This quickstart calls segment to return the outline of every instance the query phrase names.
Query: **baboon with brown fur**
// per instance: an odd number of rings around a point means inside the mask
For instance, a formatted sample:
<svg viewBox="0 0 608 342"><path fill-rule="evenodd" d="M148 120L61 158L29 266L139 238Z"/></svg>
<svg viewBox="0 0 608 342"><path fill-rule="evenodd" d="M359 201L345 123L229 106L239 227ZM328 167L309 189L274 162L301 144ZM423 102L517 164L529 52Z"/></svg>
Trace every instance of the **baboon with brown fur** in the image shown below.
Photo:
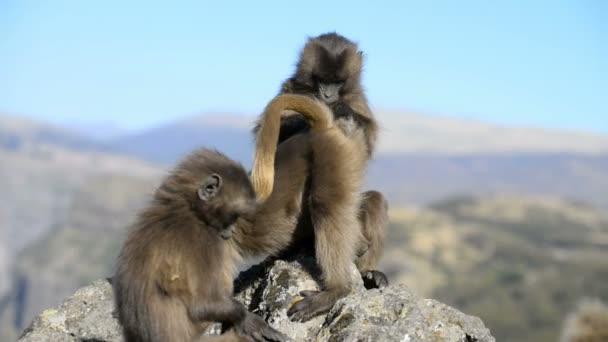
<svg viewBox="0 0 608 342"><path fill-rule="evenodd" d="M330 108L334 126L340 128L320 132L311 129L309 118L296 114L281 119L279 137L272 142L278 143L275 165L275 188L257 221L266 223L275 234L272 239L278 240L287 231L293 230L294 235L286 248L277 248L286 242L281 241L267 248L274 253L289 255L296 249L314 250L323 278L323 290L317 293L304 291L305 299L295 304L288 312L293 320L303 321L329 310L336 300L346 295L350 291L349 263L355 262L368 288L387 286L387 277L376 269L383 250L387 211L387 203L383 195L376 191L359 193L366 166L374 151L378 129L360 82L363 57L356 44L335 33L329 33L310 39L302 50L295 74L282 85L281 94L300 94L321 101ZM259 140L265 136L260 129L265 118L264 113L254 131ZM268 239L260 238L261 243L269 243ZM253 229L260 234L265 228Z"/></svg>
<svg viewBox="0 0 608 342"><path fill-rule="evenodd" d="M272 328L261 318L250 312L232 297L233 276L239 252L231 241L237 219L246 220L254 216L257 208L256 196L247 174L242 166L218 152L201 148L184 159L164 181L155 193L151 205L141 212L126 241L119 257L113 283L118 315L127 341L192 341L196 340L223 341L264 341L285 341L286 337ZM227 332L217 337L200 337L201 333L213 322L221 322Z"/></svg>

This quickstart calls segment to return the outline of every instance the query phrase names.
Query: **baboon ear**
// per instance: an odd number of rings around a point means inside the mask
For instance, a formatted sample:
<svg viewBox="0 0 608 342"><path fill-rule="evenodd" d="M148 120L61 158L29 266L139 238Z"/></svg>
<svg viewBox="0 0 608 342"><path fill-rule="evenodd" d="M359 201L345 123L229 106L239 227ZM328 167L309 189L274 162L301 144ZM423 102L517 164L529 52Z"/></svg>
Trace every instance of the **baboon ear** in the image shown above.
<svg viewBox="0 0 608 342"><path fill-rule="evenodd" d="M199 188L197 192L199 197L203 201L207 201L211 199L216 196L220 189L222 185L222 179L220 175L216 174L211 174L203 183Z"/></svg>

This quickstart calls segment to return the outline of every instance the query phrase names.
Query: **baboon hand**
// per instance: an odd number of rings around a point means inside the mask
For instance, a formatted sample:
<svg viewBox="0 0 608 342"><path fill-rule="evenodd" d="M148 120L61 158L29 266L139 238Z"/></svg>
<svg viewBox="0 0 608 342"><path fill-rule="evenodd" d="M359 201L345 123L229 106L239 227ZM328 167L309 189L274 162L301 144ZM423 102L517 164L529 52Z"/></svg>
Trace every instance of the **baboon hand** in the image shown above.
<svg viewBox="0 0 608 342"><path fill-rule="evenodd" d="M304 298L296 303L288 310L287 314L292 321L301 322L305 322L313 318L318 315L328 312L334 304L341 296L332 291L303 291L299 293Z"/></svg>
<svg viewBox="0 0 608 342"><path fill-rule="evenodd" d="M243 335L250 337L257 342L285 342L290 341L288 337L273 328L260 317L254 314L249 312L244 321L240 325L236 327L237 332Z"/></svg>

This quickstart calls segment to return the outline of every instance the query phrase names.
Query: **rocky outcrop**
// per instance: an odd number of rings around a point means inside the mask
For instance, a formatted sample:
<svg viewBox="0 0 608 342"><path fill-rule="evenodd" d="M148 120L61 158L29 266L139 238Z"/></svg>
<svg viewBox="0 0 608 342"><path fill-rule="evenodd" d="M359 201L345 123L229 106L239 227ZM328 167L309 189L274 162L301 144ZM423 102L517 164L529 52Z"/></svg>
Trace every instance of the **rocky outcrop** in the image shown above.
<svg viewBox="0 0 608 342"><path fill-rule="evenodd" d="M317 289L316 273L313 259L304 259L295 262L277 261L268 261L241 273L235 283L236 297L252 311L266 319L271 325L297 341L436 341L489 342L495 340L479 318L470 316L437 301L419 297L403 285L394 285L378 290L365 290L357 273L353 268L355 288L352 294L336 303L329 313L305 323L293 323L287 317L286 312L289 306L300 298L298 294L302 290ZM58 307L43 311L23 333L18 341L122 341L119 324L114 315L111 284L106 280L99 280L79 290Z"/></svg>
<svg viewBox="0 0 608 342"><path fill-rule="evenodd" d="M82 288L56 308L44 310L22 334L19 341L41 342L46 341L62 342L85 341L122 341L121 330L114 313L112 286L107 279L94 281L91 285Z"/></svg>

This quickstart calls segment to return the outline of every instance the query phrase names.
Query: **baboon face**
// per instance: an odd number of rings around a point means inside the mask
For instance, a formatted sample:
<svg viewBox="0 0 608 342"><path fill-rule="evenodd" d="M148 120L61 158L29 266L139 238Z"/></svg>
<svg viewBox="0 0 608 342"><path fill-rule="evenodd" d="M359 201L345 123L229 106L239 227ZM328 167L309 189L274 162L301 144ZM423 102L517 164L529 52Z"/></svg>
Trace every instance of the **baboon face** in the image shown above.
<svg viewBox="0 0 608 342"><path fill-rule="evenodd" d="M214 173L205 178L197 191L198 200L202 217L206 224L216 230L223 239L230 239L235 229L235 223L241 217L247 219L253 216L257 207L256 198L250 183L247 181L242 184L236 184L231 180L225 183L222 177L218 174Z"/></svg>
<svg viewBox="0 0 608 342"><path fill-rule="evenodd" d="M344 95L358 88L362 64L362 53L357 50L357 46L347 39L334 33L322 35L312 39L307 43L302 52L294 80L294 86L298 92L310 93L329 105L335 103Z"/></svg>

